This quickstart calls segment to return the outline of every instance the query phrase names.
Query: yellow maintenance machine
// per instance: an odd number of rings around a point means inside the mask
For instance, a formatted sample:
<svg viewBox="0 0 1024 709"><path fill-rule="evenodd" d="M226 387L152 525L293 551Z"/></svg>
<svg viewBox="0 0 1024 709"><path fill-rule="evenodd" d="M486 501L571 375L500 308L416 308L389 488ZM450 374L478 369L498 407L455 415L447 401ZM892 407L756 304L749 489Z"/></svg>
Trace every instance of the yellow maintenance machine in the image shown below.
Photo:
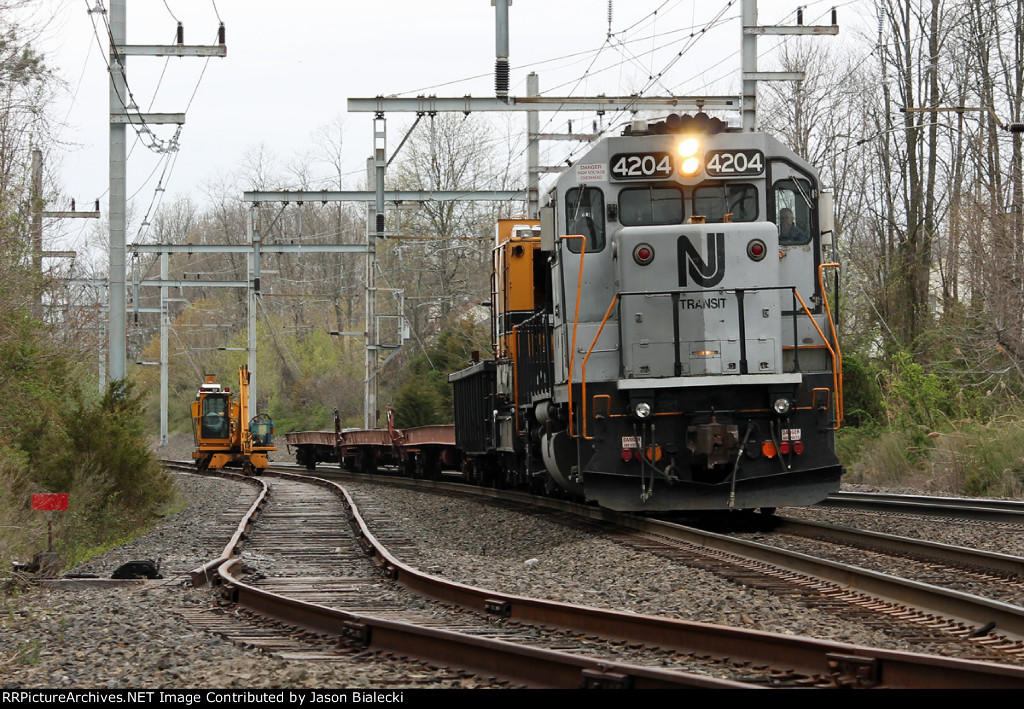
<svg viewBox="0 0 1024 709"><path fill-rule="evenodd" d="M198 469L217 469L227 467L241 467L246 474L257 474L268 466L267 452L278 450L271 442L273 423L267 414L259 414L250 419L248 402L250 371L242 365L239 369L239 386L234 400L231 390L217 383L215 375L207 374L192 404L192 422L196 448L192 455Z"/></svg>
<svg viewBox="0 0 1024 709"><path fill-rule="evenodd" d="M495 356L500 358L516 358L516 345L515 328L537 316L537 307L545 301L543 270L547 265L546 260L540 257L540 221L522 218L499 220L493 249L492 302L494 310L492 339L495 349Z"/></svg>

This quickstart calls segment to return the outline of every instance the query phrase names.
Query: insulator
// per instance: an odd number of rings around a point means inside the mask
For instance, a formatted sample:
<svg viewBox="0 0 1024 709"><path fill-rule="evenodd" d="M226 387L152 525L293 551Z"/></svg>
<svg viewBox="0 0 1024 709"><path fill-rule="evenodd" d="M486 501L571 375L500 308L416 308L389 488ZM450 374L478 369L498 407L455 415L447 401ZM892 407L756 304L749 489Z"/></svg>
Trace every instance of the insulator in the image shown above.
<svg viewBox="0 0 1024 709"><path fill-rule="evenodd" d="M510 72L507 58L500 58L496 60L495 71L495 89L497 97L507 97L509 88L509 80Z"/></svg>
<svg viewBox="0 0 1024 709"><path fill-rule="evenodd" d="M1006 130L1012 133L1024 133L1024 123L1016 122L1007 125Z"/></svg>
<svg viewBox="0 0 1024 709"><path fill-rule="evenodd" d="M219 24L218 33L218 42L221 46L225 44L226 32L225 27L223 22Z"/></svg>
<svg viewBox="0 0 1024 709"><path fill-rule="evenodd" d="M177 32L176 36L178 45L184 45L184 36L183 25L179 20L177 27Z"/></svg>
<svg viewBox="0 0 1024 709"><path fill-rule="evenodd" d="M258 276L254 277L254 291L257 293L261 292L260 291L260 278L261 277Z"/></svg>
<svg viewBox="0 0 1024 709"><path fill-rule="evenodd" d="M376 233L383 233L385 225L385 219L384 214L376 214Z"/></svg>
<svg viewBox="0 0 1024 709"><path fill-rule="evenodd" d="M837 10L834 6L831 11L832 26L836 26L838 24L837 21Z"/></svg>
<svg viewBox="0 0 1024 709"><path fill-rule="evenodd" d="M803 8L798 6L797 11L797 25L803 25Z"/></svg>

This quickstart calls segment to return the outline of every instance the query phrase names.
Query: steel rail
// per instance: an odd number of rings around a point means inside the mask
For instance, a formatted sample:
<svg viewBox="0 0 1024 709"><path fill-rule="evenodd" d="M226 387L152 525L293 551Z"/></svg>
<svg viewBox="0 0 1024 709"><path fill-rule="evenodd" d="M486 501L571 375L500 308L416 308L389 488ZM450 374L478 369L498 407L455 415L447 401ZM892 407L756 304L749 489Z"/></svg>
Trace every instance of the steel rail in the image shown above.
<svg viewBox="0 0 1024 709"><path fill-rule="evenodd" d="M311 481L336 490L346 499L355 525L367 551L389 576L417 593L511 620L569 628L584 633L621 638L697 654L706 654L777 667L782 664L796 673L835 679L837 685L918 688L1024 687L1024 668L872 648L848 644L614 611L520 597L452 582L418 571L395 558L377 541L344 489L331 480L274 472L281 477ZM581 508L600 518L616 515L605 510L555 502L555 507ZM428 487L449 487L447 483L431 483Z"/></svg>
<svg viewBox="0 0 1024 709"><path fill-rule="evenodd" d="M827 499L816 506L824 507L900 513L1020 524L1024 524L1024 503L1008 500L940 497L870 493L832 492Z"/></svg>
<svg viewBox="0 0 1024 709"><path fill-rule="evenodd" d="M677 540L762 562L829 582L848 590L872 596L894 604L903 604L980 628L992 624L1000 635L1012 641L1024 640L1024 608L962 592L942 588L763 544L671 523L579 504L506 491L490 490L448 483L424 483L398 479L388 483L413 487L424 487L455 491L491 498L517 499L525 503L555 509L588 519L602 521L632 530ZM731 656L748 657L731 649L723 651ZM371 476L361 479L380 480Z"/></svg>
<svg viewBox="0 0 1024 709"><path fill-rule="evenodd" d="M844 527L821 522L816 522L776 515L778 523L772 526L772 532L809 537L824 536L844 542L869 545L873 547L920 555L963 567L979 567L1012 577L1024 578L1024 558L1016 556L877 532Z"/></svg>
<svg viewBox="0 0 1024 709"><path fill-rule="evenodd" d="M601 688L610 687L644 689L699 688L758 689L758 685L685 672L638 666L520 645L509 642L357 614L295 599L255 587L237 578L242 569L242 561L234 556L235 549L225 550L223 556L228 558L215 570L225 598L264 616L321 633L348 639L375 650L411 655L442 664L449 664L514 680L534 687L557 688ZM353 520L361 520L344 490L334 482L278 473L279 477L320 484L343 496ZM237 531L232 540L235 545L243 538ZM362 540L376 542L367 531ZM258 511L255 503L246 518ZM379 548L367 547L368 552L379 553ZM239 528L246 527L252 521L247 519Z"/></svg>

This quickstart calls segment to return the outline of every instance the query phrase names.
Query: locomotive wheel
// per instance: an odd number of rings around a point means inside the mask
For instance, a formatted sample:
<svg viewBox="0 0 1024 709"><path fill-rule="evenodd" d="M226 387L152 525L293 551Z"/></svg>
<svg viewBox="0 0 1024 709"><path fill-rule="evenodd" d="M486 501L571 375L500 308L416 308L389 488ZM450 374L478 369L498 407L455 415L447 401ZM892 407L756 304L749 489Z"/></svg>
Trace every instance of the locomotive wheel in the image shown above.
<svg viewBox="0 0 1024 709"><path fill-rule="evenodd" d="M543 477L543 492L545 496L553 497L558 493L559 489L553 477L549 474L545 473Z"/></svg>

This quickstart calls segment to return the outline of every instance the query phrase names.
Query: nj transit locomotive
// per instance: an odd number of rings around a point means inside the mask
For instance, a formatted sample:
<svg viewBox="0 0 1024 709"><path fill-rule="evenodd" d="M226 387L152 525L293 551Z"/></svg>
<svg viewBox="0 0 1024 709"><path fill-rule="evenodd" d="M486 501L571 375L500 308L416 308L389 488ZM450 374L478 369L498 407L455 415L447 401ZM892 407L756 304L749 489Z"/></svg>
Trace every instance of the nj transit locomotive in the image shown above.
<svg viewBox="0 0 1024 709"><path fill-rule="evenodd" d="M749 509L815 503L837 488L842 471L834 450L834 433L842 419L841 360L825 284L832 233L832 195L822 192L816 170L777 140L765 134L736 132L703 113L650 123L635 120L620 136L602 140L560 177L538 222L502 221L495 243L492 310L494 356L449 376L454 388L456 443L462 454L464 475L479 482L561 489L616 510Z"/></svg>

